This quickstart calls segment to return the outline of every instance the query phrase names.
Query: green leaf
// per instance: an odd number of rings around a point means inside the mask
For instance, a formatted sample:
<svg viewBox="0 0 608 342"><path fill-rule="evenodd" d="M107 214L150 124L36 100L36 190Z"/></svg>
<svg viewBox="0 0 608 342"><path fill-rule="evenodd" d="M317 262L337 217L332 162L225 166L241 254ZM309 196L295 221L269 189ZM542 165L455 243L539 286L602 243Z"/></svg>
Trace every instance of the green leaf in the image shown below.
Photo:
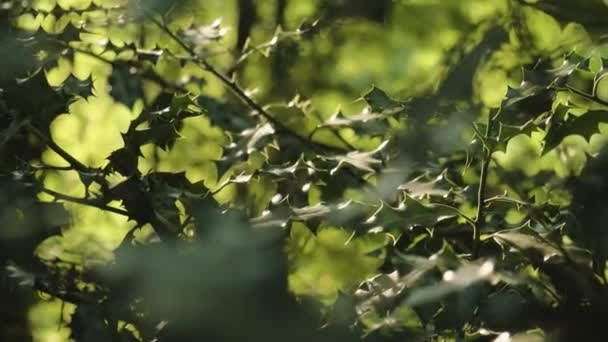
<svg viewBox="0 0 608 342"><path fill-rule="evenodd" d="M136 130L125 135L122 136L126 146L130 146L132 148L138 148L144 145L151 143L165 150L173 145L176 139L178 139L180 136L173 122L168 123L162 123L152 126L148 129L140 130Z"/></svg>
<svg viewBox="0 0 608 342"><path fill-rule="evenodd" d="M563 254L559 247L554 244L544 237L531 229L526 224L526 226L519 228L497 232L492 235L494 239L498 244L516 248L518 250L524 253L528 253L532 256L539 258L544 261L557 257L563 258Z"/></svg>
<svg viewBox="0 0 608 342"><path fill-rule="evenodd" d="M554 93L546 88L529 82L524 82L520 88L509 88L505 97L501 105L501 110L497 120L505 125L514 126L522 126L531 120L537 120L543 114L550 112L553 101Z"/></svg>
<svg viewBox="0 0 608 342"><path fill-rule="evenodd" d="M317 125L317 129L328 128L351 128L355 130L369 135L380 134L385 134L389 132L391 127L387 119L389 116L366 110L361 113L353 115L345 115L340 111L335 113L325 121Z"/></svg>
<svg viewBox="0 0 608 342"><path fill-rule="evenodd" d="M499 151L506 152L507 145L510 139L518 135L523 134L529 136L535 131L537 130L537 126L534 120L530 120L520 125L511 125L507 124L499 123L498 131L495 138L490 142L494 143L493 151ZM479 132L485 132L486 126L485 124L476 123Z"/></svg>
<svg viewBox="0 0 608 342"><path fill-rule="evenodd" d="M337 298L332 307L328 315L327 320L327 325L350 325L356 322L358 317L356 309L357 309L356 305L357 303L355 298L351 295L346 294L342 291L338 291Z"/></svg>
<svg viewBox="0 0 608 342"><path fill-rule="evenodd" d="M240 115L240 109L236 108L229 104L208 96L202 95L196 99L201 108L209 118L213 124L233 132L240 132L252 127L256 124L255 120L249 115Z"/></svg>
<svg viewBox="0 0 608 342"><path fill-rule="evenodd" d="M544 141L543 154L549 152L560 144L565 137L572 135L580 135L588 141L595 133L600 133L598 124L608 122L608 112L604 111L590 111L580 116L574 116L570 115L565 121L552 123L549 127Z"/></svg>
<svg viewBox="0 0 608 342"><path fill-rule="evenodd" d="M202 45L206 45L210 43L222 39L227 32L227 29L221 27L221 19L217 19L212 23L208 25L198 26L187 29L180 32L180 36L187 42L191 44L199 46Z"/></svg>
<svg viewBox="0 0 608 342"><path fill-rule="evenodd" d="M67 111L67 101L48 84L45 74L42 70L37 70L35 73L25 78L19 79L4 88L0 95L10 109L17 111L25 117L31 117L37 119L51 119L58 115Z"/></svg>
<svg viewBox="0 0 608 342"><path fill-rule="evenodd" d="M371 166L382 164L382 160L375 158L374 155L378 153L384 149L388 143L388 141L385 141L375 149L371 151L367 152L355 151L350 152L346 155L333 157L326 157L327 159L334 160L338 161L337 165L330 172L332 175L337 172L342 165L346 163L351 165L358 169L373 173L377 171Z"/></svg>
<svg viewBox="0 0 608 342"><path fill-rule="evenodd" d="M402 103L389 97L388 94L381 89L374 86L370 91L363 95L363 99L367 102L370 107L372 113L382 113L386 111L400 111L404 109L404 107Z"/></svg>
<svg viewBox="0 0 608 342"><path fill-rule="evenodd" d="M124 104L131 109L136 100L143 98L143 80L135 67L123 64L113 65L113 70L111 75L109 81L111 87L110 94L116 101Z"/></svg>
<svg viewBox="0 0 608 342"><path fill-rule="evenodd" d="M91 76L84 80L78 79L71 74L63 83L63 84L55 89L69 96L75 96L79 97L86 98L93 95L93 81Z"/></svg>
<svg viewBox="0 0 608 342"><path fill-rule="evenodd" d="M139 149L132 149L125 147L114 151L108 156L109 163L106 169L111 172L117 172L127 177L138 174L138 159L141 154Z"/></svg>
<svg viewBox="0 0 608 342"><path fill-rule="evenodd" d="M421 225L427 227L431 227L444 220L458 216L458 212L455 208L451 208L447 206L441 206L434 204L424 204L411 197L407 196L404 202L400 206L398 210L402 211L403 222L408 226Z"/></svg>
<svg viewBox="0 0 608 342"><path fill-rule="evenodd" d="M600 100L606 103L608 103L608 73L606 73L604 69L602 74L602 71L601 74L597 75L594 87L594 95Z"/></svg>
<svg viewBox="0 0 608 342"><path fill-rule="evenodd" d="M566 84L568 88L573 90L577 93L583 94L591 97L594 96L595 73L590 71L577 68L567 77Z"/></svg>
<svg viewBox="0 0 608 342"><path fill-rule="evenodd" d="M398 189L406 192L410 197L415 198L421 198L431 196L444 196L450 193L450 191L443 189L438 187L439 178L431 181L426 182L422 180L418 178L400 185Z"/></svg>
<svg viewBox="0 0 608 342"><path fill-rule="evenodd" d="M443 281L436 284L424 287L418 288L411 292L405 301L405 305L412 306L418 306L439 301L450 294L462 291L473 285L483 281L489 281L495 276L494 271L494 263L491 261L486 261L482 263L472 263L464 265L455 270L448 270L443 273Z"/></svg>

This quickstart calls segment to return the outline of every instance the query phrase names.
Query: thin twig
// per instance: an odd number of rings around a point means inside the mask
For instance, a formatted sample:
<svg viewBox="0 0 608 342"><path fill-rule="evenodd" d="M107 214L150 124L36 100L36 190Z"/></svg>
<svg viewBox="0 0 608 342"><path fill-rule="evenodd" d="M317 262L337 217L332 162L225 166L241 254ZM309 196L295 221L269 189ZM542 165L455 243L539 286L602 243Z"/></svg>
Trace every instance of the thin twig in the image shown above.
<svg viewBox="0 0 608 342"><path fill-rule="evenodd" d="M477 210L474 222L473 243L473 259L477 259L479 256L481 233L481 228L485 219L485 196L487 184L487 179L489 167L494 146L493 144L485 144L491 136L493 125L500 112L500 109L496 114L488 113L488 118L484 135L483 154L479 184L477 196Z"/></svg>
<svg viewBox="0 0 608 342"><path fill-rule="evenodd" d="M96 173L100 171L97 169L91 168L85 165L70 154L58 145L50 138L43 133L31 124L27 124L30 131L31 131L48 145L48 147L60 156L69 163L72 168L78 171L86 173Z"/></svg>
<svg viewBox="0 0 608 342"><path fill-rule="evenodd" d="M278 130L290 135L300 141L307 144L311 144L317 149L325 152L329 151L334 152L343 152L343 149L324 144L314 141L308 139L295 132L274 117L265 109L248 95L235 81L224 74L217 69L206 60L197 55L196 51L182 40L163 23L157 19L152 15L147 15L150 20L165 33L169 36L188 53L197 59L197 64L201 69L210 73L217 78L241 100L249 107L267 120Z"/></svg>
<svg viewBox="0 0 608 342"><path fill-rule="evenodd" d="M130 216L128 211L110 206L106 205L90 199L84 198L80 198L71 196L57 192L48 188L40 187L40 191L49 194L57 199L65 201L83 205L93 207L121 215L126 217Z"/></svg>
<svg viewBox="0 0 608 342"><path fill-rule="evenodd" d="M28 168L35 171L51 170L52 171L72 171L75 169L71 166L62 166L42 165L28 165Z"/></svg>

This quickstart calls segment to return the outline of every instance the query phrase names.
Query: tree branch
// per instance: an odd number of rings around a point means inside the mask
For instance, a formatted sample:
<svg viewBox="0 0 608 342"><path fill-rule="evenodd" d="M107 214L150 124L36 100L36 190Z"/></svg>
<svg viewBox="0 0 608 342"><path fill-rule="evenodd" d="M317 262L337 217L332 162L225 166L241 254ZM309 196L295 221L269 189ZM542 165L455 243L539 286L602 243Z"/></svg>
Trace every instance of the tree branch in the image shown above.
<svg viewBox="0 0 608 342"><path fill-rule="evenodd" d="M49 194L57 199L65 201L83 205L97 208L106 211L121 215L129 218L129 212L125 210L106 205L86 198L79 198L60 193L50 189L42 187L40 187L40 191Z"/></svg>
<svg viewBox="0 0 608 342"><path fill-rule="evenodd" d="M483 153L479 185L477 195L477 207L476 216L474 221L473 244L473 259L477 259L479 255L481 232L481 228L483 225L485 218L485 198L487 183L487 179L491 157L495 145L486 143L491 135L494 123L500 112L500 108L494 115L492 112L488 113L488 118L485 132L483 138Z"/></svg>
<svg viewBox="0 0 608 342"><path fill-rule="evenodd" d="M218 79L240 99L244 103L271 123L277 130L285 133L306 144L310 144L319 151L328 152L344 152L343 149L324 144L308 139L293 131L271 115L270 113L254 100L232 79L222 73L207 61L196 53L193 48L188 45L175 34L163 23L150 14L147 17L158 27L169 36L179 45L194 58L198 61L197 65L202 69L210 73Z"/></svg>
<svg viewBox="0 0 608 342"><path fill-rule="evenodd" d="M37 136L45 142L51 150L52 150L60 156L70 164L72 168L78 171L89 173L93 173L99 170L91 168L83 164L70 154L58 145L50 138L43 133L31 124L28 124L28 128Z"/></svg>

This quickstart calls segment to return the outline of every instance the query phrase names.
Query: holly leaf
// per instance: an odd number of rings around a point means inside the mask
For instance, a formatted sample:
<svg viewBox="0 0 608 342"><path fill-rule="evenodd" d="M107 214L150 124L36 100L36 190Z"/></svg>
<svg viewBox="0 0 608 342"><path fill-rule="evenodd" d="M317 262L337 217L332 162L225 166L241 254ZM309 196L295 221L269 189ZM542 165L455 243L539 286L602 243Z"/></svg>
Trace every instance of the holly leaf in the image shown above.
<svg viewBox="0 0 608 342"><path fill-rule="evenodd" d="M530 136L538 127L534 120L530 120L520 125L513 125L500 123L497 135L494 140L494 146L493 151L499 151L506 152L507 143L510 139L518 135L522 134ZM476 126L479 132L485 132L486 128L486 124L475 123Z"/></svg>
<svg viewBox="0 0 608 342"><path fill-rule="evenodd" d="M418 177L418 178L412 180L400 185L398 189L406 192L410 196L414 198L419 198L431 196L442 196L447 195L450 191L443 189L438 188L437 185L439 178L434 180L425 182Z"/></svg>
<svg viewBox="0 0 608 342"><path fill-rule="evenodd" d="M525 125L530 120L535 120L541 115L550 111L552 106L554 93L545 87L529 82L523 82L520 88L509 88L505 97L501 104L501 111L497 119L504 125L519 126Z"/></svg>
<svg viewBox="0 0 608 342"><path fill-rule="evenodd" d="M325 157L325 159L334 160L338 161L338 163L330 172L331 176L339 170L344 163L349 164L353 166L358 169L366 171L371 173L375 173L377 171L371 166L382 164L383 162L382 160L375 157L374 156L385 148L388 143L388 139L381 144L375 149L367 152L355 151L350 152L345 155L332 157Z"/></svg>
<svg viewBox="0 0 608 342"><path fill-rule="evenodd" d="M198 104L202 109L213 124L233 132L239 132L252 127L255 125L255 120L250 116L240 115L239 110L228 104L217 100L217 99L203 95L202 95L197 98Z"/></svg>
<svg viewBox="0 0 608 342"><path fill-rule="evenodd" d="M496 276L494 272L494 263L491 261L486 261L482 263L467 263L454 270L448 270L443 273L443 279L441 282L431 285L418 288L412 291L410 295L405 299L405 304L409 306L419 306L439 301L448 295L453 293L460 292L480 282L492 280Z"/></svg>
<svg viewBox="0 0 608 342"><path fill-rule="evenodd" d="M237 136L236 141L225 147L225 154L221 159L216 161L216 165L219 175L223 175L231 166L240 161L242 161L253 152L261 150L268 142L272 138L275 131L273 127L270 123L261 123L252 128L245 129Z"/></svg>
<svg viewBox="0 0 608 342"><path fill-rule="evenodd" d="M174 143L180 136L173 122L169 122L165 123L157 124L147 129L141 130L136 130L125 135L123 135L123 139L125 142L125 146L129 146L133 148L138 148L141 146L152 143L165 150L173 145Z"/></svg>
<svg viewBox="0 0 608 342"><path fill-rule="evenodd" d="M74 96L79 97L86 98L93 95L93 81L91 76L84 80L80 80L72 75L70 75L63 83L62 85L56 88L56 90L68 96Z"/></svg>
<svg viewBox="0 0 608 342"><path fill-rule="evenodd" d="M45 74L42 70L38 70L33 74L25 78L15 80L14 82L3 88L2 98L6 103L9 108L20 111L24 116L29 116L39 118L49 118L67 111L67 104L63 97L59 94L48 84Z"/></svg>
<svg viewBox="0 0 608 342"><path fill-rule="evenodd" d="M458 216L458 211L454 208L432 204L424 204L407 195L406 198L397 209L402 212L402 216L403 222L409 226L420 225L428 227L432 227L444 220Z"/></svg>
<svg viewBox="0 0 608 342"><path fill-rule="evenodd" d="M140 155L139 149L132 149L126 147L113 151L107 159L110 161L106 169L112 172L114 171L128 177L134 175L138 173L138 159Z"/></svg>
<svg viewBox="0 0 608 342"><path fill-rule="evenodd" d="M547 132L545 139L542 153L544 154L550 151L559 145L567 136L574 135L580 135L588 141L593 134L600 133L598 124L608 122L608 111L590 111L580 116L574 116L570 115L566 120L562 122L552 123Z"/></svg>
<svg viewBox="0 0 608 342"><path fill-rule="evenodd" d="M378 87L374 86L373 88L362 97L368 104L370 108L372 113L382 113L386 111L400 111L404 109L404 105L400 102L391 98L387 93Z"/></svg>
<svg viewBox="0 0 608 342"><path fill-rule="evenodd" d="M191 44L196 45L206 45L212 42L220 40L227 33L228 29L221 27L221 19L216 19L213 23L207 25L192 27L181 32L180 31L180 35L183 39Z"/></svg>
<svg viewBox="0 0 608 342"><path fill-rule="evenodd" d="M433 227L442 221L458 216L458 211L454 208L433 204L425 204L416 200L408 195L406 195L406 199L396 208L389 205L383 202L370 213L369 206L362 205L355 202L349 202L336 206L332 211L332 215L328 218L335 224L341 224L356 225L353 219L361 217L363 222L362 226L369 230L372 226L374 231L380 231L385 229L394 227L399 228L416 226Z"/></svg>
<svg viewBox="0 0 608 342"><path fill-rule="evenodd" d="M559 248L548 240L530 228L527 225L520 228L505 230L492 234L493 239L500 245L503 246L513 247L523 253L527 253L544 261L554 257L563 257L563 254Z"/></svg>
<svg viewBox="0 0 608 342"><path fill-rule="evenodd" d="M590 97L594 96L595 73L589 70L579 68L575 68L567 77L565 85L576 93L583 94Z"/></svg>
<svg viewBox="0 0 608 342"><path fill-rule="evenodd" d="M111 87L110 94L116 101L124 104L128 107L131 108L137 99L143 98L143 81L136 68L121 64L115 64L113 67L113 71L109 79L109 82Z"/></svg>

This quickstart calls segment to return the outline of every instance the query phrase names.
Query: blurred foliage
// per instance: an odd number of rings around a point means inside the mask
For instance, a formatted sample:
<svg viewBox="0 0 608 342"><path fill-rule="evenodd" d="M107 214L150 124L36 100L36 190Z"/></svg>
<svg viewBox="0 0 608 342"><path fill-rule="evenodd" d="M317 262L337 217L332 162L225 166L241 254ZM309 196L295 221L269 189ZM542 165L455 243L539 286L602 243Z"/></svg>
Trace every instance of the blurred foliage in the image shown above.
<svg viewBox="0 0 608 342"><path fill-rule="evenodd" d="M608 89L608 46L606 40L608 7L604 1L530 0L349 0L198 1L194 0L0 0L0 255L1 341L356 341L569 341L602 337L608 314L608 237L606 225Z"/></svg>

